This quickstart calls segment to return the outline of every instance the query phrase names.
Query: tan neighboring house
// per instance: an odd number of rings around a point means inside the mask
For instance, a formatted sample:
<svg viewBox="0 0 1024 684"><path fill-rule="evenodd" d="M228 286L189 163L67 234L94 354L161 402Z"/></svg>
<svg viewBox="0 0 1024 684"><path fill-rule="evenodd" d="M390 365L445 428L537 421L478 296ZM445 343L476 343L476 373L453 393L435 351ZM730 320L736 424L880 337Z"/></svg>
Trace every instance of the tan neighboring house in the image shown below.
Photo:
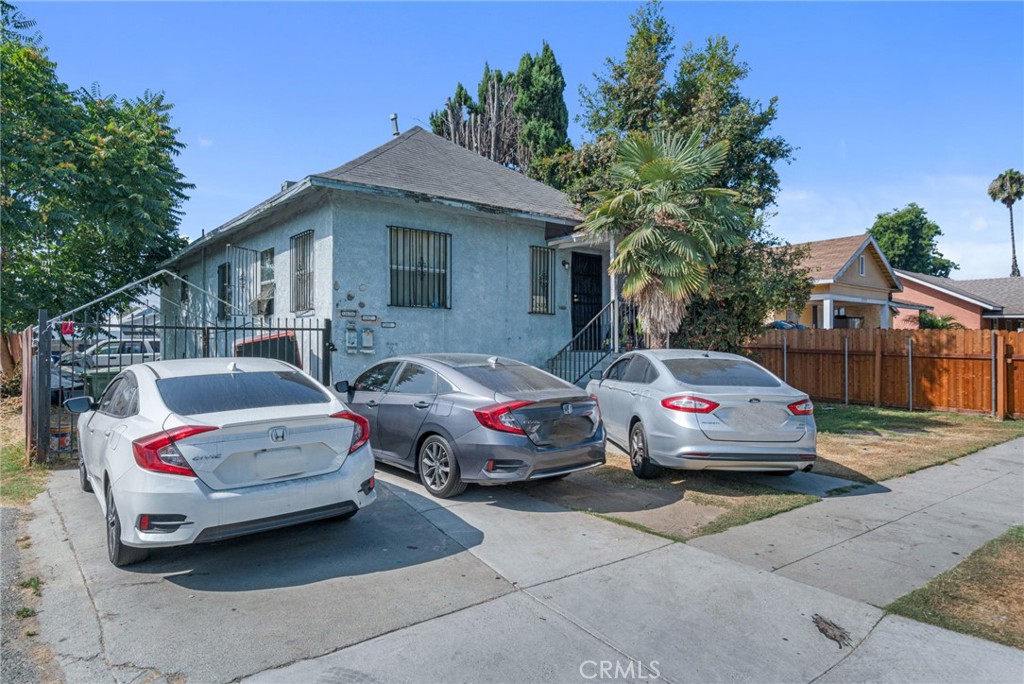
<svg viewBox="0 0 1024 684"><path fill-rule="evenodd" d="M892 327L893 307L916 309L930 309L911 303L893 301L893 294L903 292L902 284L875 239L866 233L851 236L805 243L797 246L808 253L801 265L807 269L812 282L812 290L809 302L802 312L788 311L785 318L788 322L800 324L809 328L877 328L888 329Z"/></svg>
<svg viewBox="0 0 1024 684"><path fill-rule="evenodd" d="M967 329L991 329L1014 330L1024 329L1024 278L1013 277L967 280L959 280L899 270L897 273L904 287L903 299L918 305L926 305L932 307L935 316L951 316ZM894 327L915 329L919 327L919 311L912 309L906 311L901 310Z"/></svg>

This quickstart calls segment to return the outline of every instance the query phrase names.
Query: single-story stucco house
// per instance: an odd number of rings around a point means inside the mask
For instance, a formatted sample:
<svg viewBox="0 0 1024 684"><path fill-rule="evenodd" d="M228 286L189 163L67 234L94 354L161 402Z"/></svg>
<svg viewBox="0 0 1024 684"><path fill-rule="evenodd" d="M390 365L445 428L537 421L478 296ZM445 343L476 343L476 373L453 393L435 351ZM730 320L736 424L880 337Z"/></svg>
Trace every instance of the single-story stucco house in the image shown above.
<svg viewBox="0 0 1024 684"><path fill-rule="evenodd" d="M340 167L284 184L280 192L196 240L164 266L181 278L163 288L164 321L186 320L258 326L268 321L315 319L330 321L334 350L311 350L319 365L329 361L330 377L348 380L375 361L398 354L424 352L478 352L502 355L543 366L610 301L609 245L586 245L572 238L582 218L563 193L416 127Z"/></svg>
<svg viewBox="0 0 1024 684"><path fill-rule="evenodd" d="M807 269L812 282L812 290L809 302L803 310L784 312L785 320L812 328L891 328L894 308L930 308L894 300L892 295L902 292L903 286L876 240L869 233L805 243L795 246L806 251L806 255L800 266ZM782 318L781 312L775 317Z"/></svg>
<svg viewBox="0 0 1024 684"><path fill-rule="evenodd" d="M983 279L958 280L901 270L896 270L905 290L901 298L913 303L931 307L935 316L952 316L956 322L969 329L991 329L1014 330L1024 329L1024 277L1010 277ZM896 320L896 328L919 328L919 311L910 310L902 313Z"/></svg>

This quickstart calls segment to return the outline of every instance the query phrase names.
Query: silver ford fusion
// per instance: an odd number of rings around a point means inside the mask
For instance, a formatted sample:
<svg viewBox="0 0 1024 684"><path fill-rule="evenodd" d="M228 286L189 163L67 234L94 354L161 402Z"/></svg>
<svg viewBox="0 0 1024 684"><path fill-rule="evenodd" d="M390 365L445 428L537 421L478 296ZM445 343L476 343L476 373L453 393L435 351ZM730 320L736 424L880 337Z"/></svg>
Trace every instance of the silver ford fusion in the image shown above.
<svg viewBox="0 0 1024 684"><path fill-rule="evenodd" d="M605 463L605 434L597 401L579 388L530 365L505 358L453 353L403 356L385 360L364 371L353 383L339 381L335 390L347 394L346 404L369 421L371 446L376 460L417 473L426 490L440 499L456 496L464 491L468 483L499 484L524 480L558 477Z"/></svg>
<svg viewBox="0 0 1024 684"><path fill-rule="evenodd" d="M795 389L756 363L737 355L693 350L643 350L623 355L600 376L590 380L586 391L599 399L609 439L623 447L628 453L634 474L641 478L657 477L662 467L689 470L760 471L783 475L812 469L816 456L816 427L813 416L813 405L806 394Z"/></svg>

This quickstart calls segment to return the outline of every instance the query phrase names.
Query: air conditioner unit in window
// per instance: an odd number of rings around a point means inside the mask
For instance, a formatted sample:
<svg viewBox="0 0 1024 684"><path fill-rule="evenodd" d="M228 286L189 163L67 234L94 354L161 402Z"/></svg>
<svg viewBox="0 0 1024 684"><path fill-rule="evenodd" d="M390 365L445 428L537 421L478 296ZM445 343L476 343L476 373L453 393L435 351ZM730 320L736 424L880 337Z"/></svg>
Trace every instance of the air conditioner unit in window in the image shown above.
<svg viewBox="0 0 1024 684"><path fill-rule="evenodd" d="M261 285L259 296L250 303L250 309L251 315L272 316L274 311L274 283L270 282Z"/></svg>

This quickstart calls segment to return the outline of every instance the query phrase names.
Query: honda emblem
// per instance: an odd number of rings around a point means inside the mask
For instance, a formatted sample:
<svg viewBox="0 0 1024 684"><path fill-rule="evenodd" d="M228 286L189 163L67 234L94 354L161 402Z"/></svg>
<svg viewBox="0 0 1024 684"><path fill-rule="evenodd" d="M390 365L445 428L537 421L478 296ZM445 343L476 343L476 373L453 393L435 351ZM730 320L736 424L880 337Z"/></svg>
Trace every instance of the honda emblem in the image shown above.
<svg viewBox="0 0 1024 684"><path fill-rule="evenodd" d="M564 415L572 415L573 411L573 405L569 403L566 403L561 406Z"/></svg>
<svg viewBox="0 0 1024 684"><path fill-rule="evenodd" d="M287 430L284 426L280 427L270 428L269 435L272 442L285 442L287 435Z"/></svg>

